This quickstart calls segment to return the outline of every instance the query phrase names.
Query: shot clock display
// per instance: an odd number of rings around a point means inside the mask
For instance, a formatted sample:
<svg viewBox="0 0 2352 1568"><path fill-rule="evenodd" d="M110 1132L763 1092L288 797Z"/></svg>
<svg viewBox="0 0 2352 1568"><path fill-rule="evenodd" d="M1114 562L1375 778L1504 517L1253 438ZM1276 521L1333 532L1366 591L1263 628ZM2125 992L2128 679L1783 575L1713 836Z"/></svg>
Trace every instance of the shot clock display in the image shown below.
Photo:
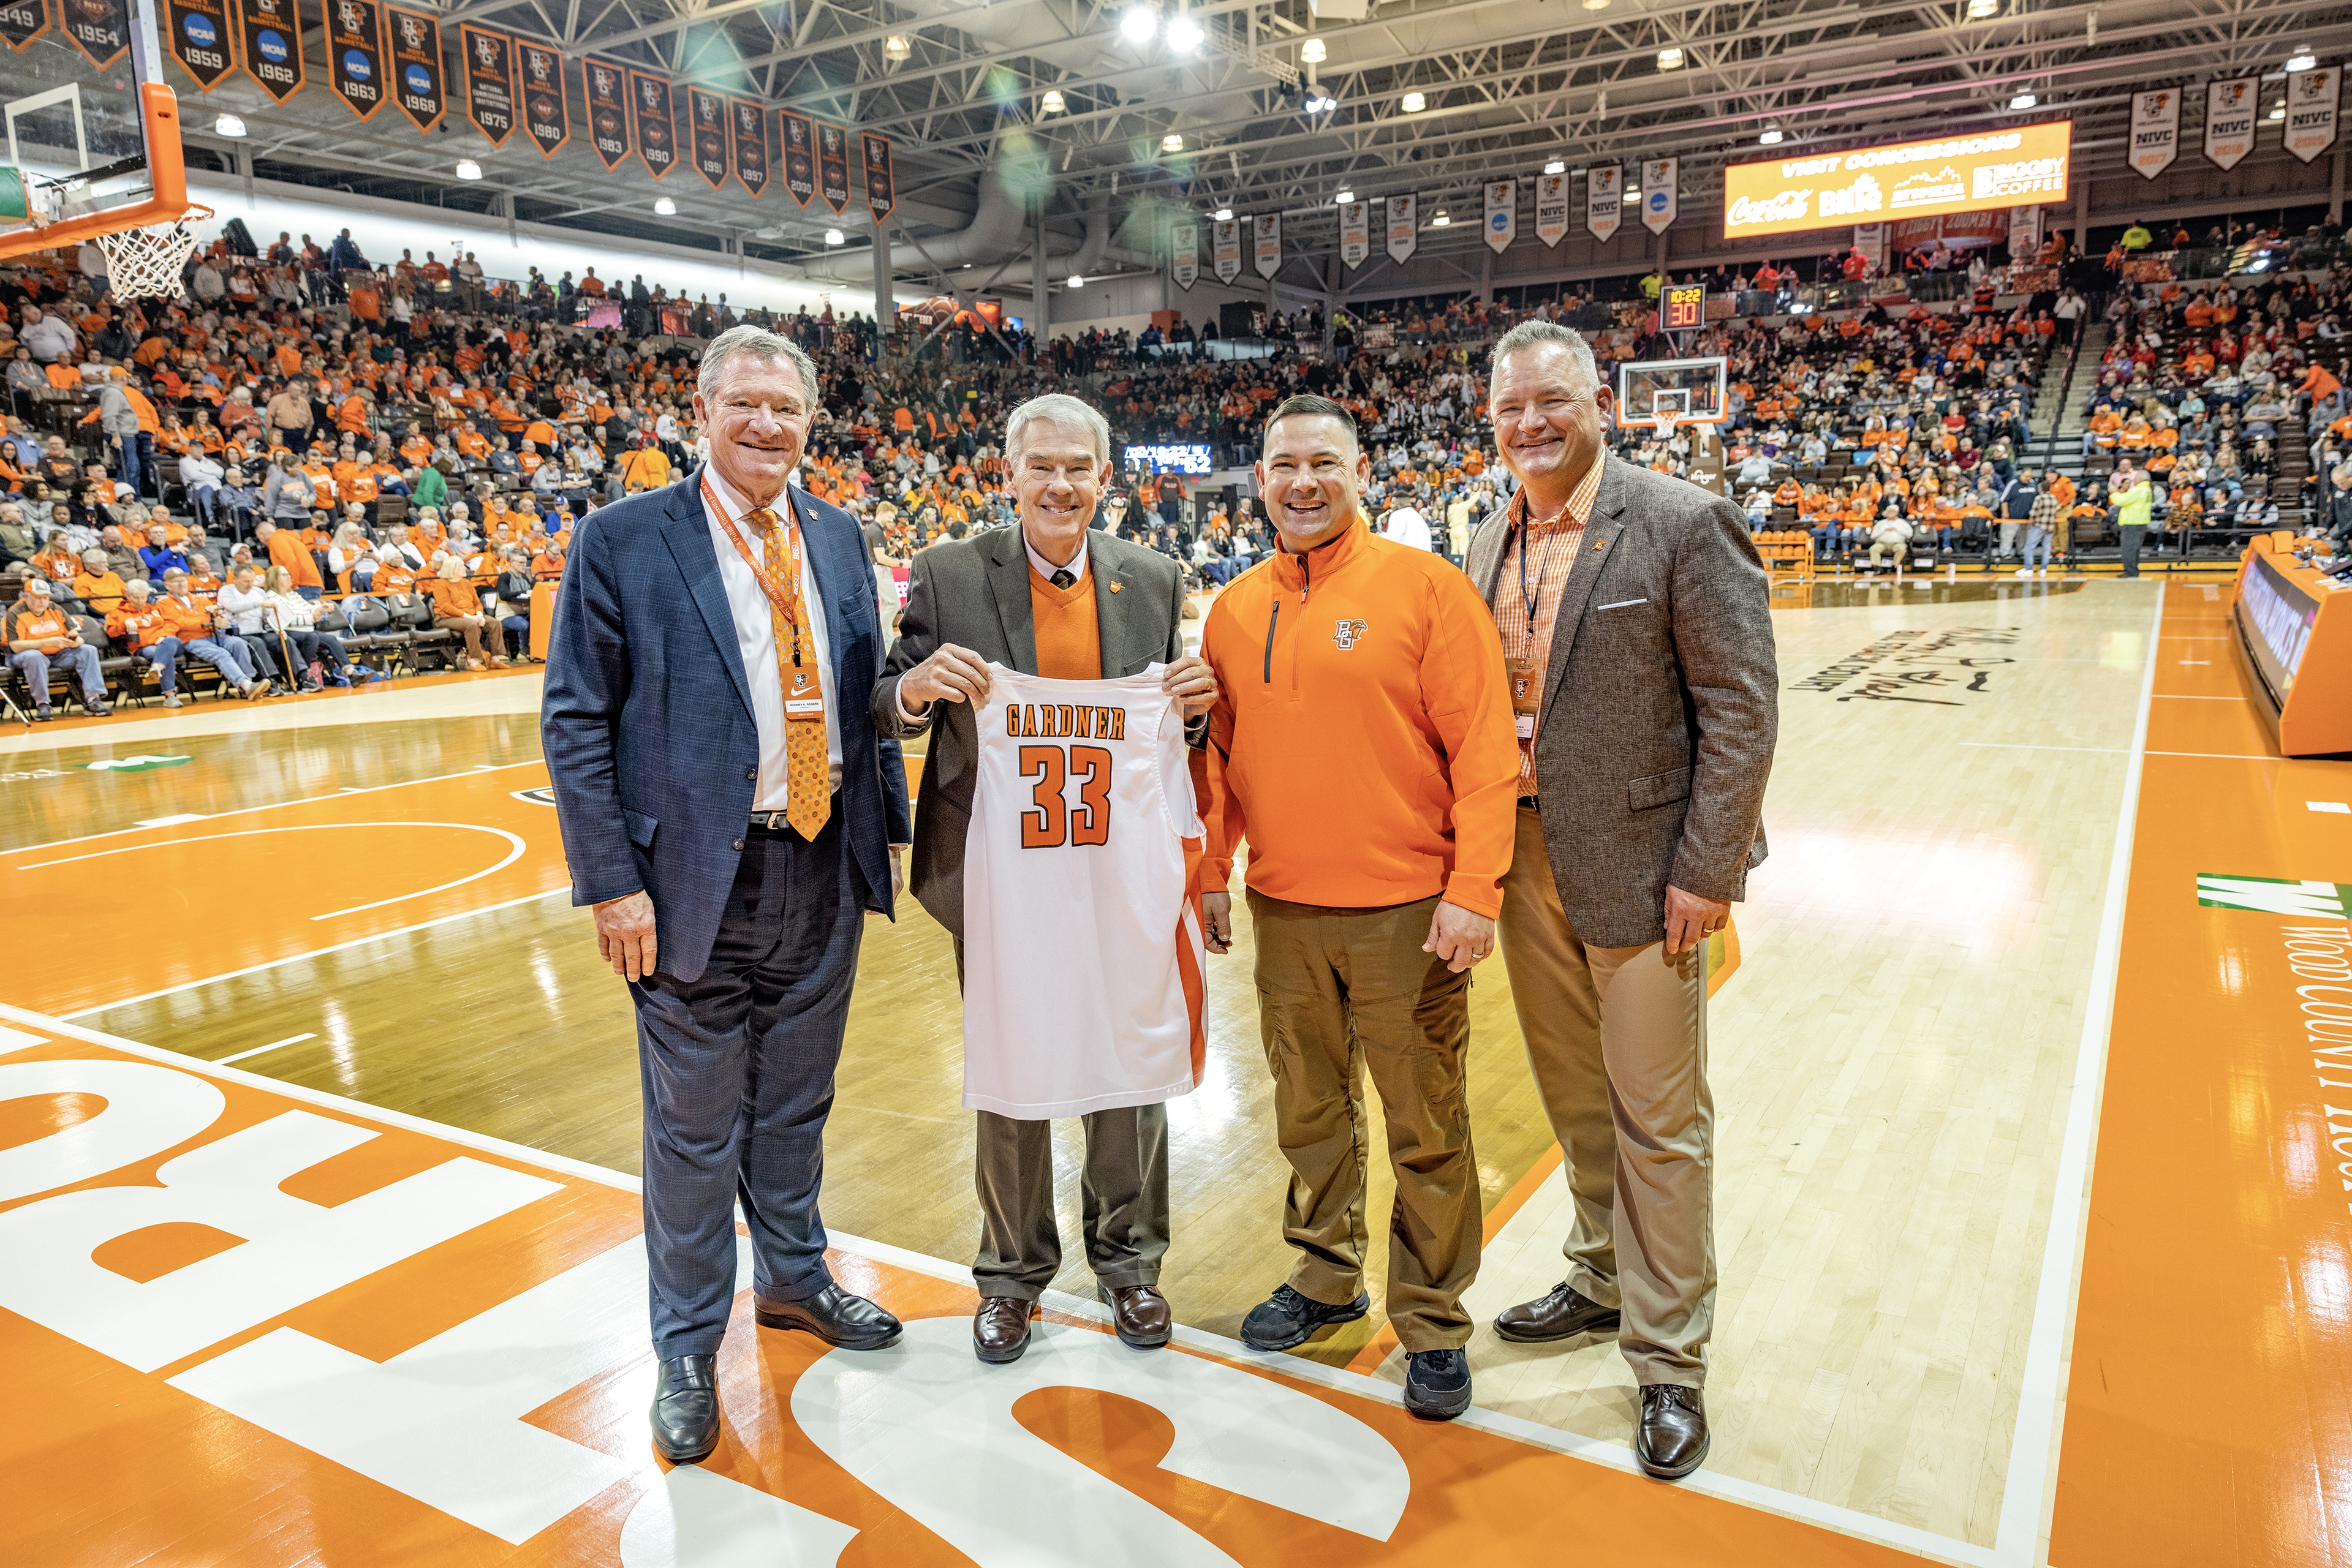
<svg viewBox="0 0 2352 1568"><path fill-rule="evenodd" d="M1666 331L1696 330L1704 325L1706 314L1706 287L1698 284L1665 285L1660 295L1660 328Z"/></svg>

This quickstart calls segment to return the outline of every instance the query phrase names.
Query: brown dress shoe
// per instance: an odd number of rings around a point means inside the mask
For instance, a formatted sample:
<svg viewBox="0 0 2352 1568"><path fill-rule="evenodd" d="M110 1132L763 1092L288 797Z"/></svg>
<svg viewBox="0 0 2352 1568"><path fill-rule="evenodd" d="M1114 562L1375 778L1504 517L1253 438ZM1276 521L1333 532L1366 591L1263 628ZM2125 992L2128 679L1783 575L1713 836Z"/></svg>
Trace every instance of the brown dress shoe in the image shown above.
<svg viewBox="0 0 2352 1568"><path fill-rule="evenodd" d="M1641 1388L1641 1406L1633 1450L1644 1472L1658 1479L1679 1479L1698 1469L1711 1444L1701 1394L1697 1389L1670 1385L1652 1385Z"/></svg>
<svg viewBox="0 0 2352 1568"><path fill-rule="evenodd" d="M984 1297L974 1317L973 1335L976 1356L984 1363L1001 1365L1019 1359L1029 1344L1034 1304L1015 1297Z"/></svg>
<svg viewBox="0 0 2352 1568"><path fill-rule="evenodd" d="M1132 1349L1163 1348L1170 1341L1173 1318L1166 1299L1151 1285L1124 1287L1105 1287L1102 1292L1110 1310L1117 1336Z"/></svg>
<svg viewBox="0 0 2352 1568"><path fill-rule="evenodd" d="M1509 1307L1497 1316L1494 1327L1499 1338L1518 1343L1549 1343L1590 1333L1614 1335L1621 1326L1621 1312L1590 1301L1564 1281L1538 1299Z"/></svg>

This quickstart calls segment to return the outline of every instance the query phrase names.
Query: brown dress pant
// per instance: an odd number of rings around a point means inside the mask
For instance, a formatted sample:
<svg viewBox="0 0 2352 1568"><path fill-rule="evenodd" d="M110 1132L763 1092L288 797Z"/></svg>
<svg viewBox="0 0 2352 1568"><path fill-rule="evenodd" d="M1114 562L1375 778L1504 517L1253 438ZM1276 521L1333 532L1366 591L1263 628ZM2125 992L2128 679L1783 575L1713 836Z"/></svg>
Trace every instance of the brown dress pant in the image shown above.
<svg viewBox="0 0 2352 1568"><path fill-rule="evenodd" d="M1561 1145L1575 1213L1565 1246L1569 1283L1591 1301L1622 1309L1620 1348L1640 1383L1702 1386L1717 1278L1712 1242L1712 1101L1706 1076L1706 944L1670 959L1662 942L1630 948L1587 946L1570 925L1558 894L1538 810L1521 806L1498 936L1530 1064L1551 1126Z"/></svg>
<svg viewBox="0 0 2352 1568"><path fill-rule="evenodd" d="M1278 1140L1293 1172L1286 1197L1284 1239L1300 1253L1288 1283L1302 1295L1331 1306L1351 1301L1364 1285L1367 1130L1360 1062L1381 1094L1396 1194L1391 1218L1385 1309L1407 1352L1461 1348L1473 1332L1460 1298L1476 1277L1483 1215L1465 1092L1469 978L1423 949L1438 898L1388 908L1342 909L1292 904L1251 890L1247 896L1253 918L1263 1040L1274 1082Z"/></svg>

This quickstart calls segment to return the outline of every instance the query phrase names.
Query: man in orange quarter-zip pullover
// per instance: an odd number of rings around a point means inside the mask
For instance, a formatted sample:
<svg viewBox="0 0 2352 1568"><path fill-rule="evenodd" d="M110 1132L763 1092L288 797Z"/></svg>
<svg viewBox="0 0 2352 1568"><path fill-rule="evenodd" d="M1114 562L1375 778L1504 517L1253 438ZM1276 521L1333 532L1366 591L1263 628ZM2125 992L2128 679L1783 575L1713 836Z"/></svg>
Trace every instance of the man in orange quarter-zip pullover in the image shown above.
<svg viewBox="0 0 2352 1568"><path fill-rule="evenodd" d="M1289 1280L1246 1316L1242 1337L1256 1349L1289 1349L1324 1326L1365 1315L1366 1182L1356 1055L1381 1096L1396 1185L1386 1291L1387 1314L1411 1360L1405 1404L1420 1416L1451 1419L1471 1402L1465 1346L1473 1330L1460 1298L1476 1275L1483 1220L1465 1088L1469 969L1490 954L1514 838L1518 754L1499 635L1471 580L1440 557L1371 535L1358 500L1371 474L1350 414L1328 399L1297 395L1278 405L1266 424L1256 477L1282 543L1273 559L1236 577L1210 608L1201 650L1218 679L1205 755L1207 946L1227 952L1234 929L1226 879L1244 840L1264 1042L1274 1074L1278 1139L1290 1166L1284 1238L1299 1253Z"/></svg>

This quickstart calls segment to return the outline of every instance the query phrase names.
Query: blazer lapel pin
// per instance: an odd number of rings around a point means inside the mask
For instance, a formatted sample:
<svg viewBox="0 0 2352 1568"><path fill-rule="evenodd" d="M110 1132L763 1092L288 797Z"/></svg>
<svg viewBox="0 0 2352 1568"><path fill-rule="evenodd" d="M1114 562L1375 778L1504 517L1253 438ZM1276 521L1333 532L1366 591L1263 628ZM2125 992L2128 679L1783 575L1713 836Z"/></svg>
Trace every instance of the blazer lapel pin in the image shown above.
<svg viewBox="0 0 2352 1568"><path fill-rule="evenodd" d="M1121 591L1121 583L1113 580L1108 586L1110 592L1116 594Z"/></svg>

